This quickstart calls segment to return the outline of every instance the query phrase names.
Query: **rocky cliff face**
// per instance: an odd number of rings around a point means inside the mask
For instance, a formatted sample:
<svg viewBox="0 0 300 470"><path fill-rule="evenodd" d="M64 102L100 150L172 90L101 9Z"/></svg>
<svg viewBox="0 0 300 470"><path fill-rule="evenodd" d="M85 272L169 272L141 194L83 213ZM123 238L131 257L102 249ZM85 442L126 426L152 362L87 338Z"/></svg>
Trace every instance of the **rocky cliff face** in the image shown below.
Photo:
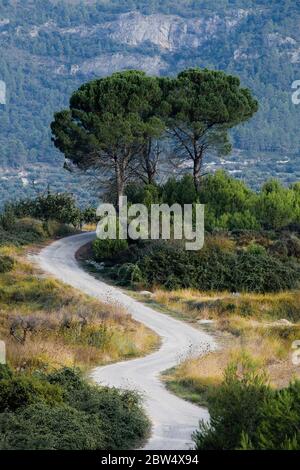
<svg viewBox="0 0 300 470"><path fill-rule="evenodd" d="M179 17L175 15L164 15L160 14L144 15L138 12L133 12L119 16L116 21L106 24L102 30L107 31L108 35L115 41L124 43L131 46L136 46L148 42L158 47L162 50L170 51L174 52L187 47L192 48L196 48L209 39L217 35L220 30L228 30L235 27L248 14L247 10L240 9L227 16L222 18L216 14L208 18L206 17L189 19Z"/></svg>
<svg viewBox="0 0 300 470"><path fill-rule="evenodd" d="M59 35L62 39L66 37L87 39L100 43L110 41L118 49L126 47L126 51L119 50L115 52L95 53L92 58L69 63L69 58L59 58L55 61L49 59L48 64L36 57L32 57L32 61L44 66L56 74L63 75L87 75L94 73L99 75L108 74L120 69L133 68L139 68L153 74L162 72L168 68L166 53L172 54L200 48L204 44L217 38L222 34L229 34L240 26L246 21L249 14L261 14L259 10L255 11L248 9L236 9L225 15L213 14L208 17L206 13L201 17L185 18L174 15L159 14L145 15L135 11L117 15L110 21L106 21L88 27L83 24L70 27L59 27L55 21L49 20L43 24L26 27L16 27L15 35L31 40L51 34ZM300 44L293 37L283 37L278 32L266 36L266 45L270 47L276 47L281 55L285 55L288 60L293 63L300 63ZM232 57L233 61L256 60L262 51L240 46L233 51ZM6 28L9 24L9 19L3 18L0 22L0 36L7 34ZM142 54L134 49L142 47L152 47L151 54Z"/></svg>

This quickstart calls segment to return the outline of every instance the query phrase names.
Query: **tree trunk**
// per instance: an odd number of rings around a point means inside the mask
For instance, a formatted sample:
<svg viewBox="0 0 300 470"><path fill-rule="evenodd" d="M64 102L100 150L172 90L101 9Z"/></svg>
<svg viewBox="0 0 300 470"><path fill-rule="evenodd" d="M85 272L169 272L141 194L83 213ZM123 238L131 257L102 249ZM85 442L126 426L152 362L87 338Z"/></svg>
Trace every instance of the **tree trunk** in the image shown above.
<svg viewBox="0 0 300 470"><path fill-rule="evenodd" d="M116 193L117 191L116 198L116 210L118 214L120 211L119 200L120 197L124 196L125 185L125 181L123 169L118 166L117 165L116 172Z"/></svg>
<svg viewBox="0 0 300 470"><path fill-rule="evenodd" d="M200 153L196 155L193 164L193 179L195 188L198 193L200 189L201 170L202 168L202 152L200 152Z"/></svg>
<svg viewBox="0 0 300 470"><path fill-rule="evenodd" d="M152 145L152 140L150 137L145 147L144 154L145 169L146 173L147 183L151 185L152 184L154 184L155 180L156 168L156 164L155 160L151 161Z"/></svg>

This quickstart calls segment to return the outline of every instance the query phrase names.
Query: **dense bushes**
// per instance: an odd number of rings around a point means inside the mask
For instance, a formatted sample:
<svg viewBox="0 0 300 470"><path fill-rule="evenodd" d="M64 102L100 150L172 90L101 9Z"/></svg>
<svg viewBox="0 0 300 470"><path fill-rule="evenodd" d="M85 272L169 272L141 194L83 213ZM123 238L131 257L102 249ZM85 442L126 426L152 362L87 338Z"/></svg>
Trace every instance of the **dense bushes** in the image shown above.
<svg viewBox="0 0 300 470"><path fill-rule="evenodd" d="M228 230L257 230L261 229L276 230L292 225L300 224L300 188L299 183L294 184L287 188L282 185L279 181L271 179L264 184L259 192L252 191L243 181L238 180L219 170L213 174L203 177L198 194L193 185L192 175L186 175L179 179L172 177L164 184L160 186L130 184L127 190L128 202L149 204L154 203L166 203L170 205L175 203L184 204L192 204L198 202L205 204L205 230L212 231L217 229Z"/></svg>
<svg viewBox="0 0 300 470"><path fill-rule="evenodd" d="M263 449L300 449L300 382L296 381L287 388L279 391L275 391L269 387L266 376L262 373L257 371L255 367L247 358L243 358L242 362L233 364L226 370L223 384L208 396L210 419L210 425L200 421L199 429L193 436L197 450Z"/></svg>
<svg viewBox="0 0 300 470"><path fill-rule="evenodd" d="M149 430L149 423L141 408L140 399L136 393L132 392L93 386L85 382L78 373L70 369L62 369L48 375L37 374L30 377L21 373L14 373L6 366L0 366L0 449L78 449L83 450L136 448L146 436Z"/></svg>
<svg viewBox="0 0 300 470"><path fill-rule="evenodd" d="M40 403L36 403L14 413L3 413L0 417L0 426L6 434L5 439L2 436L2 449L21 450L84 450L88 450L103 449L104 438L101 423L98 419L66 405L60 405L53 408L44 405Z"/></svg>
<svg viewBox="0 0 300 470"><path fill-rule="evenodd" d="M103 239L105 240L100 239L96 239L93 243L93 250L95 261L99 261L103 259L109 258L126 249L128 246L127 240L115 239Z"/></svg>
<svg viewBox="0 0 300 470"><path fill-rule="evenodd" d="M95 210L92 206L81 209L75 205L75 201L72 195L67 193L52 193L48 192L33 199L22 200L16 203L6 205L3 211L0 215L0 245L6 244L23 245L39 242L51 237L61 237L69 235L73 233L85 223L95 223L97 219Z"/></svg>
<svg viewBox="0 0 300 470"><path fill-rule="evenodd" d="M148 206L152 203L166 203L170 206L177 202L179 205L201 203L205 204L205 227L206 231L204 248L198 252L185 251L182 244L173 241L163 242L140 241L131 243L126 250L113 241L113 248L102 246L103 242L96 241L94 245L94 258L99 261L104 258L115 266L108 271L110 276L121 284L138 284L150 287L161 286L168 289L187 288L191 287L202 290L216 290L270 292L296 288L300 280L300 240L299 236L300 220L300 195L299 184L295 184L288 188L283 187L277 180L268 180L258 193L251 190L243 182L231 177L223 171L218 171L214 174L203 177L198 193L194 188L192 176L187 174L179 180L173 177L162 185L146 185L142 186L132 183L126 188L129 203L143 203Z"/></svg>
<svg viewBox="0 0 300 470"><path fill-rule="evenodd" d="M135 272L138 280L132 282L144 283L147 287L162 286L170 290L190 287L202 290L228 290L234 292L244 291L265 292L279 291L296 287L300 280L300 266L290 261L283 262L280 258L276 258L266 252L264 248L259 245L251 245L248 250L231 248L229 242L227 249L224 241L224 247L220 247L217 242L208 242L200 252L186 251L183 245L173 242L149 242L136 249L130 248L122 254L121 259L124 271L118 266L112 269L111 275L123 283L130 283Z"/></svg>
<svg viewBox="0 0 300 470"><path fill-rule="evenodd" d="M38 200L24 201L15 205L7 206L4 211L0 216L0 245L11 244L18 246L33 243L40 242L48 238L66 236L74 232L75 228L67 222L68 218L66 218L62 212L61 217L57 215L56 219L48 219L47 216L41 216L39 203ZM40 219L34 218L40 216ZM72 221L75 223L75 219Z"/></svg>
<svg viewBox="0 0 300 470"><path fill-rule="evenodd" d="M0 255L0 273L3 273L8 272L12 270L14 265L14 260L10 256L4 255Z"/></svg>
<svg viewBox="0 0 300 470"><path fill-rule="evenodd" d="M81 210L77 207L73 196L67 193L52 193L48 192L48 193L40 195L34 199L23 200L15 204L12 208L16 217L20 218L27 217L31 217L42 220L55 220L59 222L76 226L80 226L81 216Z"/></svg>

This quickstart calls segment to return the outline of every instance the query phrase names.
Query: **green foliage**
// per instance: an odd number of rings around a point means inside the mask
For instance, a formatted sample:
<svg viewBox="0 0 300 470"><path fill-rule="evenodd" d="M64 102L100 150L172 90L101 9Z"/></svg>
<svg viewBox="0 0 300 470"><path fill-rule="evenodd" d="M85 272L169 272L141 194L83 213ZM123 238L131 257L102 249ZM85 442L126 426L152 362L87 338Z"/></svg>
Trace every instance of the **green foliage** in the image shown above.
<svg viewBox="0 0 300 470"><path fill-rule="evenodd" d="M34 218L47 221L52 220L66 224L71 224L74 226L79 226L81 221L81 213L79 208L77 207L73 196L67 193L49 193L37 196L35 199L23 200L13 205L15 216L20 217L34 217Z"/></svg>
<svg viewBox="0 0 300 470"><path fill-rule="evenodd" d="M86 208L82 210L82 221L87 224L89 224L96 223L98 219L96 213L96 209L93 207L86 207Z"/></svg>
<svg viewBox="0 0 300 470"><path fill-rule="evenodd" d="M140 281L149 287L157 285L162 286L169 290L181 288L194 288L207 291L214 290L219 291L228 290L234 292L250 291L255 292L273 292L294 288L299 285L300 277L300 267L274 257L266 252L262 247L258 248L253 247L246 251L240 249L229 251L213 243L207 244L199 252L187 251L182 244L173 242L149 242L146 246L142 246L134 251L130 249L124 252L120 261L124 263L135 263L131 266L137 266L141 275ZM123 283L130 277L124 275L123 270L118 269L116 278L120 273ZM124 272L128 271L128 265L124 264Z"/></svg>
<svg viewBox="0 0 300 470"><path fill-rule="evenodd" d="M197 192L193 183L193 179L191 175L184 175L179 181L174 177L169 178L166 183L162 187L162 200L170 205L175 203L184 204L190 204L198 201L199 197Z"/></svg>
<svg viewBox="0 0 300 470"><path fill-rule="evenodd" d="M64 405L57 406L53 408L39 403L27 407L15 413L3 413L0 417L0 425L1 429L0 446L1 450L92 450L103 449L103 431L101 427L101 423L97 417L91 416L72 407Z"/></svg>
<svg viewBox="0 0 300 470"><path fill-rule="evenodd" d="M151 204L155 204L160 203L161 197L161 188L156 185L147 184L143 185L137 182L132 182L127 185L125 193L128 199L128 203L135 204L143 204L150 208Z"/></svg>
<svg viewBox="0 0 300 470"><path fill-rule="evenodd" d="M6 366L0 366L0 397L1 401L0 418L0 448L17 450L26 449L53 449L70 450L125 449L138 447L149 431L149 422L142 410L139 396L133 392L94 386L85 382L77 371L65 368L54 372L48 375L38 374L31 376L20 373L14 373Z"/></svg>
<svg viewBox="0 0 300 470"><path fill-rule="evenodd" d="M257 367L245 356L241 361L231 364L226 371L224 381L221 386L209 394L208 405L211 419L209 424L200 421L199 429L194 433L193 437L197 450L232 450L236 449L253 450L300 450L300 381L292 382L287 388L277 391L271 389L264 373L258 371Z"/></svg>
<svg viewBox="0 0 300 470"><path fill-rule="evenodd" d="M0 255L0 273L4 273L8 272L12 270L14 266L14 260L12 257L5 255Z"/></svg>
<svg viewBox="0 0 300 470"><path fill-rule="evenodd" d="M274 393L265 403L261 411L261 418L255 434L252 438L245 428L245 437L247 437L248 445L242 441L241 447L245 449L254 447L263 450L300 450L300 428L299 424L300 418L300 381L295 381L287 388Z"/></svg>
<svg viewBox="0 0 300 470"><path fill-rule="evenodd" d="M2 371L0 378L0 413L7 411L14 412L20 408L28 406L34 403L41 402L50 406L62 402L62 391L59 387L52 385L33 376L29 376L21 373L17 374L12 374L6 366L1 366Z"/></svg>
<svg viewBox="0 0 300 470"><path fill-rule="evenodd" d="M228 131L235 126L250 119L258 109L258 103L251 95L250 90L241 87L239 79L222 71L214 71L206 69L191 68L179 73L176 79L160 79L163 83L162 87L166 95L166 100L170 106L167 115L167 124L172 137L175 154L180 160L190 160L193 167L193 177L195 189L199 190L204 156L209 152L219 156L230 154L231 146Z"/></svg>
<svg viewBox="0 0 300 470"><path fill-rule="evenodd" d="M94 257L96 261L100 261L104 259L110 258L115 255L124 250L129 246L127 240L115 239L106 239L102 240L97 238L93 243L92 248Z"/></svg>
<svg viewBox="0 0 300 470"><path fill-rule="evenodd" d="M116 270L115 271L114 277L120 286L121 285L127 285L134 286L137 284L141 284L145 283L145 279L140 268L138 264L128 263L124 263Z"/></svg>
<svg viewBox="0 0 300 470"><path fill-rule="evenodd" d="M300 257L300 240L294 235L285 235L285 236L276 241L270 248L270 252L280 256L283 257L291 257L299 259Z"/></svg>
<svg viewBox="0 0 300 470"><path fill-rule="evenodd" d="M277 229L287 225L293 222L299 222L300 218L300 194L295 187L285 188L276 180L269 180L262 188L260 195L255 206L255 210L257 214L257 218L261 221L264 227L268 229Z"/></svg>
<svg viewBox="0 0 300 470"><path fill-rule="evenodd" d="M286 189L279 181L271 179L265 183L259 192L252 191L244 182L231 177L223 171L218 170L214 174L205 176L202 180L199 193L195 191L192 185L192 175L186 175L178 180L172 177L161 187L161 200L171 205L176 202L182 205L200 202L205 205L205 229L211 231L216 229L229 230L258 230L262 228L268 230L277 230L295 224L299 224L300 218L300 192L297 185L292 185Z"/></svg>
<svg viewBox="0 0 300 470"><path fill-rule="evenodd" d="M235 449L239 447L243 431L247 430L250 439L256 432L260 419L261 412L264 402L271 393L266 381L266 376L262 373L257 371L255 367L247 357L244 357L240 363L234 363L227 368L225 375L223 384L214 391L208 398L208 405L210 416L210 424L200 422L199 430L194 433L193 437L197 450L226 450Z"/></svg>
<svg viewBox="0 0 300 470"><path fill-rule="evenodd" d="M11 231L14 228L15 224L15 214L13 208L9 205L7 204L4 209L3 213L0 216L0 227L7 231Z"/></svg>

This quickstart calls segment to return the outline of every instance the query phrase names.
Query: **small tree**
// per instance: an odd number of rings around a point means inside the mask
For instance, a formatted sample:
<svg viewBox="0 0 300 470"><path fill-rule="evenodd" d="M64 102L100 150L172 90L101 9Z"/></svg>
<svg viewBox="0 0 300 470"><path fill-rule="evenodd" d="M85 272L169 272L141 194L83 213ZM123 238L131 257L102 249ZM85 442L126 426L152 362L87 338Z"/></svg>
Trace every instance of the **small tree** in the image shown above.
<svg viewBox="0 0 300 470"><path fill-rule="evenodd" d="M248 89L240 87L240 80L236 77L224 74L224 72L196 68L183 71L178 75L177 79L173 80L163 78L160 82L169 106L167 110L168 120L168 132L174 144L176 158L180 163L190 160L192 164L194 184L198 191L204 156L209 151L221 155L225 155L231 150L231 146L228 134L228 130L240 123L247 121L258 109L258 104Z"/></svg>
<svg viewBox="0 0 300 470"><path fill-rule="evenodd" d="M76 205L73 195L68 193L53 193L49 192L40 195L34 199L29 199L23 200L15 204L13 207L14 212L17 217L23 217L28 216L47 221L50 220L55 220L62 223L71 224L76 227L80 225L81 213L80 209Z"/></svg>

